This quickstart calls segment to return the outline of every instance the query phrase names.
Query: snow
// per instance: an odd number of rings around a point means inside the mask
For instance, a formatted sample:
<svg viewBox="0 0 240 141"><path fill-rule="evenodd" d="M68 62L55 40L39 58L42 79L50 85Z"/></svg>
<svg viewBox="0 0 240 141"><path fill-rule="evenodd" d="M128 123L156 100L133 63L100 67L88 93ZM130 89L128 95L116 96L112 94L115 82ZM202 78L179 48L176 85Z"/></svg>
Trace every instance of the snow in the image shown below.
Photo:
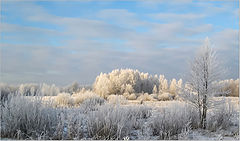
<svg viewBox="0 0 240 141"><path fill-rule="evenodd" d="M135 107L139 106L148 107L151 109L151 115L146 118L141 118L137 119L138 123L137 122L136 128L131 129L129 136L126 136L122 139L127 140L159 140L159 136L154 136L152 131L151 124L156 117L161 114L161 109L165 108L175 110L182 107L187 104L185 102L176 100L168 101L143 101L142 105L140 100L128 100L127 104L120 105L118 106L125 107ZM239 101L238 97L225 97L226 101L230 101L235 109L238 109L236 113L231 116L232 125L226 130L221 129L214 131L205 130L197 129L189 129L185 130L177 136L173 136L172 139L195 140L239 140L238 131L239 133ZM77 107L66 107L65 110L67 110L67 116L72 116L76 115L81 114L81 126L78 128L81 128L83 136L82 139L91 139L88 134L88 119L89 113L78 113L80 109ZM69 126L68 127L64 120L64 124L62 132L63 138L67 139L68 134L71 130ZM54 100L57 96L46 96L42 98L43 101ZM28 96L27 98L33 100L38 97L32 97ZM216 97L215 99L222 99L223 97ZM3 141L9 138L2 138ZM126 118L125 116L121 118ZM68 114L72 113L72 115ZM81 104L80 107L81 109ZM166 111L169 112L171 111Z"/></svg>

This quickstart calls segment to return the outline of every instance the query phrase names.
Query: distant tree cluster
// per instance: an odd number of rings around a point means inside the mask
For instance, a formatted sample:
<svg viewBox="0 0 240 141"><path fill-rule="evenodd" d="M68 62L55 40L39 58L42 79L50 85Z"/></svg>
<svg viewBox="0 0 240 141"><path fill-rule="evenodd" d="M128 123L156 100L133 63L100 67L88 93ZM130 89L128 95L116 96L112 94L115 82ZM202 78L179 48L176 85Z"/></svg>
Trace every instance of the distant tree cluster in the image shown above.
<svg viewBox="0 0 240 141"><path fill-rule="evenodd" d="M62 88L61 89L60 91L63 92L70 93L71 94L76 93L81 91L90 90L91 90L91 86L87 86L81 85L77 82L73 82L73 83L69 85Z"/></svg>
<svg viewBox="0 0 240 141"><path fill-rule="evenodd" d="M121 95L125 93L131 94L132 93L136 93L161 94L165 92L169 92L173 94L177 94L178 87L181 87L182 83L182 82L181 78L178 82L175 78L170 82L170 86L167 85L169 85L167 79L165 79L164 75L160 75L160 76L156 75L152 76L147 73L139 72L138 70L126 69L116 69L109 73L102 73L98 76L97 77L95 82L93 85L93 90L98 94L104 97L108 97L108 96L113 94L117 95Z"/></svg>
<svg viewBox="0 0 240 141"><path fill-rule="evenodd" d="M73 83L67 86L63 87L59 87L54 84L48 85L50 84L42 83L39 84L35 83L26 83L18 85L11 85L3 83L0 83L1 100L3 100L7 98L9 94L18 94L26 96L37 96L35 95L44 96L55 96L62 92L63 93L67 93L71 94L87 90L91 90L91 86L86 86L80 85L76 82L73 82Z"/></svg>
<svg viewBox="0 0 240 141"><path fill-rule="evenodd" d="M11 93L15 93L18 89L18 87L13 85L3 84L5 83L0 83L0 90L1 98L1 102L6 100L7 99L9 94Z"/></svg>
<svg viewBox="0 0 240 141"><path fill-rule="evenodd" d="M121 69L123 70L118 70L118 73L113 73L105 74L101 73L96 79L95 83L93 84L93 91L99 95L106 98L110 95L121 95L125 96L129 100L136 100L140 95L147 94L158 100L168 100L178 98L179 91L183 88L189 89L188 84L183 84L182 78L178 80L172 79L168 84L168 80L162 75L157 76L157 75L153 76L146 73L141 73L137 70L125 69L127 70ZM26 96L33 96L37 95L48 96L55 96L61 93L70 93L68 94L82 93L85 91L92 91L92 86L86 86L80 85L76 82L74 82L67 86L63 87L59 87L53 84L49 85L44 83L40 84L32 83L28 83L17 85L11 85L3 83L0 83L1 101L5 101L9 94L18 94ZM221 91L228 91L229 94L223 96L230 96L239 97L239 79L234 80L230 79L228 80L224 80L217 82L224 86Z"/></svg>
<svg viewBox="0 0 240 141"><path fill-rule="evenodd" d="M19 90L18 92L23 95L30 96L30 95L33 96L37 95L50 96L56 96L59 92L60 91L58 87L54 84L50 85L44 84L46 83L41 84L27 83L26 84L22 84L19 86Z"/></svg>
<svg viewBox="0 0 240 141"><path fill-rule="evenodd" d="M222 90L224 91L228 91L229 93L227 96L239 97L239 79L234 80L232 79L227 79L229 80L225 80L218 82L224 86Z"/></svg>

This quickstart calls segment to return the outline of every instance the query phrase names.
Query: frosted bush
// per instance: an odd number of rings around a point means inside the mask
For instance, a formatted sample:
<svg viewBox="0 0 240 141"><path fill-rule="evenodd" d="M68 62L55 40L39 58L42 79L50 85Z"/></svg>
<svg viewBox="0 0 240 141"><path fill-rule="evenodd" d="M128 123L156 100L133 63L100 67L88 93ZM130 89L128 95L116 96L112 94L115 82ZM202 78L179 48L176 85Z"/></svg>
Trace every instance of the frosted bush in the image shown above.
<svg viewBox="0 0 240 141"><path fill-rule="evenodd" d="M110 105L104 105L106 106L102 106L99 110L94 112L89 115L88 120L88 132L89 136L93 139L101 140L112 139L110 140L117 139L121 139L129 134L131 130L131 121L127 119L128 113L128 112L124 110L114 107L116 106Z"/></svg>
<svg viewBox="0 0 240 141"><path fill-rule="evenodd" d="M154 99L158 99L158 94L150 94L150 96L154 98Z"/></svg>
<svg viewBox="0 0 240 141"><path fill-rule="evenodd" d="M147 93L140 95L137 99L137 100L144 101L156 101L152 96Z"/></svg>
<svg viewBox="0 0 240 141"><path fill-rule="evenodd" d="M158 100L161 101L166 101L174 99L173 98L171 94L169 93L162 93L164 94L160 94L158 97Z"/></svg>
<svg viewBox="0 0 240 141"><path fill-rule="evenodd" d="M59 111L52 108L42 104L41 99L34 99L30 100L26 98L23 96L14 96L9 99L4 105L5 106L1 108L1 137L6 137L16 139L50 139L52 138L56 128L57 122L57 118L58 112Z"/></svg>
<svg viewBox="0 0 240 141"><path fill-rule="evenodd" d="M127 104L128 102L126 98L124 96L120 95L110 95L110 97L109 95L107 99L109 103L114 104Z"/></svg>
<svg viewBox="0 0 240 141"><path fill-rule="evenodd" d="M68 93L62 93L58 94L55 98L55 102L56 106L66 106L74 104L73 103L73 99L72 99L70 94Z"/></svg>
<svg viewBox="0 0 240 141"><path fill-rule="evenodd" d="M138 106L134 105L136 106L129 106L125 108L129 108L128 109L130 113L130 116L136 117L137 119L146 118L150 117L152 114L151 112L152 108L150 107L148 107L144 105L136 105Z"/></svg>
<svg viewBox="0 0 240 141"><path fill-rule="evenodd" d="M83 113L82 115L82 112L78 112L82 110L78 108L70 108L66 109L62 109L61 113L59 115L58 124L56 128L56 130L54 134L54 140L63 140L61 139L68 140L79 140L83 138L84 134L84 122L83 122L85 117Z"/></svg>
<svg viewBox="0 0 240 141"><path fill-rule="evenodd" d="M151 116L152 114L152 108L146 106L140 105L135 105L133 106L128 106L124 107L127 112L128 110L128 117L131 121L132 125L132 128L136 130L141 129L142 129L144 124L145 120Z"/></svg>
<svg viewBox="0 0 240 141"><path fill-rule="evenodd" d="M131 94L126 98L129 100L136 100L137 98L137 96L133 93Z"/></svg>
<svg viewBox="0 0 240 141"><path fill-rule="evenodd" d="M86 91L82 92L76 93L72 95L72 98L74 102L74 105L79 105L85 100L93 97L100 98L100 96L96 94L91 91Z"/></svg>
<svg viewBox="0 0 240 141"><path fill-rule="evenodd" d="M80 106L86 114L88 112L90 111L93 111L98 109L98 107L104 104L105 104L106 100L101 97L91 97L87 99L83 101L83 102Z"/></svg>
<svg viewBox="0 0 240 141"><path fill-rule="evenodd" d="M101 106L98 111L95 111L89 114L88 119L88 133L92 140L93 139L103 140L112 139L110 140L117 139L122 139L127 136L130 136L131 130L134 128L141 128L142 124L139 124L137 119L141 118L145 118L149 117L151 108L140 106L139 107L135 106L126 106L112 105L107 104L102 106Z"/></svg>
<svg viewBox="0 0 240 141"><path fill-rule="evenodd" d="M150 125L151 125L153 135L160 137L157 139L174 139L178 137L178 133L179 135L185 128L189 128L189 126L194 127L198 124L198 115L194 108L189 105L174 103L176 104L166 107L160 108L159 110L159 114L155 117Z"/></svg>
<svg viewBox="0 0 240 141"><path fill-rule="evenodd" d="M213 131L222 130L220 129L228 130L230 126L235 126L239 129L239 109L238 110L236 105L236 107L229 101L225 101L227 102L223 104L217 108L212 110L208 112L207 119L207 129ZM234 134L238 133L239 131L239 130L235 133L232 134ZM236 120L234 122L234 119L238 119Z"/></svg>
<svg viewBox="0 0 240 141"><path fill-rule="evenodd" d="M126 99L127 98L131 95L128 93L123 93L123 95Z"/></svg>
<svg viewBox="0 0 240 141"><path fill-rule="evenodd" d="M174 98L174 100L183 101L185 100L183 99L182 98L182 97L178 95L177 94Z"/></svg>
<svg viewBox="0 0 240 141"><path fill-rule="evenodd" d="M92 98L99 99L103 99L98 95L97 95L94 93L90 91L85 91L82 93L83 92L75 93L71 95L68 93L63 93L57 94L59 95L55 97L55 102L56 106L78 106L86 100Z"/></svg>

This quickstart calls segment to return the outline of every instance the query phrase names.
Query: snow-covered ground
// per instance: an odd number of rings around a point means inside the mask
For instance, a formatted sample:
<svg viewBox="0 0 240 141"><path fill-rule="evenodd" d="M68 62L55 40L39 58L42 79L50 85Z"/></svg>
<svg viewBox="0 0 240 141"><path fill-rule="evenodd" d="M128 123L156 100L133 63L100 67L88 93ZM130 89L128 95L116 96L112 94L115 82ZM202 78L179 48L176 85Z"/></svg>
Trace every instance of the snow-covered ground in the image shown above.
<svg viewBox="0 0 240 141"><path fill-rule="evenodd" d="M240 125L236 126L237 125L229 127L227 130L222 130L220 129L216 131L211 131L199 129L193 129L189 131L186 134L186 132L179 136L178 135L178 139L191 140L239 140L239 134L235 134L238 133L239 133L239 126ZM152 115L151 117L146 120L145 119L144 125L145 127L143 132L148 132L149 130L149 124L153 118L157 113L157 109L174 105L177 103L177 105L182 105L186 104L184 102L176 101L156 101L154 102L150 101L146 101L142 103L153 108ZM237 112L237 114L233 115L232 116L232 122L238 124L239 120L239 99L238 97L224 97L225 100L231 102L235 109L238 109ZM153 136L146 134L145 135L149 135L148 136L144 136L144 135L145 134L138 136L137 140L138 139L142 140L146 139L151 140L155 140L159 138L157 136ZM134 100L130 101L129 100L129 105L136 105L140 103L140 101ZM143 131L135 131L134 135L135 134L141 134L139 133ZM216 99L223 99L220 97L216 97ZM132 139L135 139L133 136Z"/></svg>
<svg viewBox="0 0 240 141"><path fill-rule="evenodd" d="M192 114L188 115L189 109L184 106L188 105L184 102L175 100L171 101L144 101L142 102L138 100L129 100L121 104L112 104L121 109L114 112L107 111L109 107L109 110L113 110L110 103L107 102L103 105L101 105L96 108L88 103L77 105L72 106L67 105L63 108L61 114L64 116L59 119L65 119L60 123L62 128L61 139L68 139L67 136L74 130L81 130L81 139L94 139L89 136L89 132L90 124L100 126L106 126L108 125L107 121L112 122L111 120L123 123L128 121L122 121L121 122L122 118L127 118L128 114L132 114L131 110L141 112L145 114L135 120L130 119L134 122L133 128L131 127L130 133L126 133L129 135L124 137L124 139L137 140L157 140L161 139L159 135L154 135L154 127L156 123L164 117L165 122L173 120L180 123L186 121L184 114L189 117L194 117ZM239 97L224 97L226 102L230 102L232 109L227 109L231 112L229 125L226 130L220 128L216 130L205 130L193 128L187 126L181 129L181 133L176 135L172 135L170 139L198 140L239 140ZM29 96L25 98L32 100L42 98L40 99L46 102L49 101L55 101L57 96L33 97ZM208 111L210 116L215 109L212 109ZM80 127L72 125L78 123ZM222 99L220 96L215 99ZM109 106L103 106L107 104ZM165 139L169 139L166 136ZM234 109L233 112L230 110ZM3 139L8 139L4 137ZM149 112L145 112L149 110ZM95 110L88 110L93 109ZM105 112L107 113L100 113ZM107 119L112 118L114 119ZM177 119L182 118L184 119Z"/></svg>

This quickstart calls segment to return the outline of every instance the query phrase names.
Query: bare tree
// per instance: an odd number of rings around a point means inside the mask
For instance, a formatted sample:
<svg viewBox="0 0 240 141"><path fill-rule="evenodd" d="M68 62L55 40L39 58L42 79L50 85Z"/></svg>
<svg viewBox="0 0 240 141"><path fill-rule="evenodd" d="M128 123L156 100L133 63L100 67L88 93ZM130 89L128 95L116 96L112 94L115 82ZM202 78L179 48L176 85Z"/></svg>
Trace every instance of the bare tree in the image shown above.
<svg viewBox="0 0 240 141"><path fill-rule="evenodd" d="M199 113L200 123L200 127L204 129L206 128L206 118L208 109L213 108L211 107L216 107L216 105L222 103L222 101L215 101L214 96L222 94L227 92L221 91L221 86L217 83L216 83L219 79L222 70L220 69L220 65L217 58L216 53L211 47L210 49L210 43L208 38L206 38L204 45L200 49L194 59L191 63L191 68L189 77L187 83L187 87L184 88L182 92L183 99L193 105L198 109Z"/></svg>

